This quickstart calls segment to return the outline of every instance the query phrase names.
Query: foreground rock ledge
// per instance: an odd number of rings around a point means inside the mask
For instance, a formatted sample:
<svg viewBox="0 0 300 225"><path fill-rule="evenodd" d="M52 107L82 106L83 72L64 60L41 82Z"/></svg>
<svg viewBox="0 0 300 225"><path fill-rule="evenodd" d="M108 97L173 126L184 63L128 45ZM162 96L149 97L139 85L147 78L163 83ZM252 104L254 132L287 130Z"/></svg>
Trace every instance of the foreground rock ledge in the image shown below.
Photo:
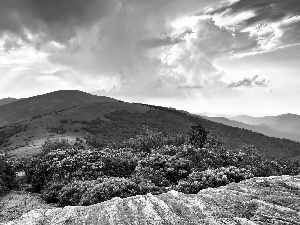
<svg viewBox="0 0 300 225"><path fill-rule="evenodd" d="M281 176L279 177L255 178L242 182L238 184L234 183L220 188L202 190L198 194L192 195L188 195L173 191L156 196L149 194L142 196L136 196L123 199L119 198L115 198L109 201L86 207L68 207L53 209L45 209L35 210L23 215L20 219L8 222L7 225L20 225L55 224L59 225L68 224L113 224L117 225L124 224L153 224L157 225L164 224L226 224L230 225L253 224L300 224L300 176Z"/></svg>

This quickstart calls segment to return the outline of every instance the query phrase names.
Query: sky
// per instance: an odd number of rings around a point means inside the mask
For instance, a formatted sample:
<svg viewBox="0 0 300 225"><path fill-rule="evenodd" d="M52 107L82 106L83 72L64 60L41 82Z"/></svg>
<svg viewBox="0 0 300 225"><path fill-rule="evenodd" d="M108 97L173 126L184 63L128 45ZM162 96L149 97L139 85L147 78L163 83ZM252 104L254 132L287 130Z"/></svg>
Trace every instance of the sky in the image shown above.
<svg viewBox="0 0 300 225"><path fill-rule="evenodd" d="M244 114L256 116L277 115L285 113L300 114L300 0L54 0L0 0L0 99L8 97L24 98L59 90L79 90L94 94L108 96L131 102L138 102L175 108L193 113L209 112L215 114L226 114L235 115Z"/></svg>

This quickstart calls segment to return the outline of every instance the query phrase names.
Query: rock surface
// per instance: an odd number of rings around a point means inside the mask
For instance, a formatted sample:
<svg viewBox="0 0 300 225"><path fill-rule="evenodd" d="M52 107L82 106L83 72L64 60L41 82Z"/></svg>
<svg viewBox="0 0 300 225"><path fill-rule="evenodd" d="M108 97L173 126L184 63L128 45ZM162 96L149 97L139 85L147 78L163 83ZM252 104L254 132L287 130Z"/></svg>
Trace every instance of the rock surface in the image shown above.
<svg viewBox="0 0 300 225"><path fill-rule="evenodd" d="M11 191L5 195L0 197L0 223L19 218L21 216L25 213L27 213L33 210L38 208L40 209L44 209L55 208L55 207L49 204L47 204L40 198L38 194L34 194L23 191L18 191L15 190Z"/></svg>
<svg viewBox="0 0 300 225"><path fill-rule="evenodd" d="M11 221L6 225L12 225L61 224L112 224L116 225L125 224L151 224L155 225L166 224L174 224L178 225L183 224L208 224L215 225L219 224L238 225L267 224L300 224L300 176L281 176L279 177L255 178L236 184L231 184L219 188L202 190L198 194L192 195L188 195L173 191L156 196L149 194L142 196L136 196L124 199L116 198L109 201L86 207L68 207L53 209L44 209L34 210L24 215L17 220Z"/></svg>

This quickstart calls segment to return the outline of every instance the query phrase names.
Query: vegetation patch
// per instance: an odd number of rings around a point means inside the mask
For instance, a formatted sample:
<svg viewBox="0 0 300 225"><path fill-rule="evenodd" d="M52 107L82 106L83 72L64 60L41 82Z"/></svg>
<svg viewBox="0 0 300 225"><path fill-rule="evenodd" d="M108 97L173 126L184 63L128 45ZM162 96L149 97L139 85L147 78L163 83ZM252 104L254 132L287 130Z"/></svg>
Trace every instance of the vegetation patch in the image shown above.
<svg viewBox="0 0 300 225"><path fill-rule="evenodd" d="M43 146L43 154L37 157L6 159L14 172L21 171L25 172L28 188L34 192L41 193L44 200L50 203L56 203L62 206L71 205L89 205L108 200L115 197L123 198L145 193L159 194L172 189L187 193L196 193L205 188L222 186L234 182L238 182L256 176L267 176L288 174L293 175L300 173L300 165L298 161L285 161L262 157L253 145L237 149L231 149L225 146L208 130L199 124L192 126L187 135L159 132L147 129L144 125L141 129L143 133L124 141L109 143L102 147L86 149L81 145L71 145L64 139L48 140ZM245 211L253 209L247 206Z"/></svg>

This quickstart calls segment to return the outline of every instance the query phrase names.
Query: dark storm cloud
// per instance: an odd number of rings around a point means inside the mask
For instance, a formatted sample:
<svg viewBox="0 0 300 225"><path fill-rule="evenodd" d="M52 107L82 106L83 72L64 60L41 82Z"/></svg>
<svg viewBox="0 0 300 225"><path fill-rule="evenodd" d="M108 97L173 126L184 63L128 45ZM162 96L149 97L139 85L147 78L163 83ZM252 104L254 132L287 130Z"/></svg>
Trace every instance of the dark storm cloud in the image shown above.
<svg viewBox="0 0 300 225"><path fill-rule="evenodd" d="M265 21L270 22L279 21L288 16L295 16L300 14L300 4L299 0L241 0L228 6L221 7L209 13L212 14L216 14L228 11L227 13L232 14L238 13L244 11L254 11L256 15L242 22L247 26L255 24L259 22Z"/></svg>
<svg viewBox="0 0 300 225"><path fill-rule="evenodd" d="M256 87L268 87L269 85L269 81L265 80L267 79L258 80L258 75L256 75L252 78L244 78L244 79L237 82L233 82L229 84L228 85L229 88L245 87L249 88Z"/></svg>
<svg viewBox="0 0 300 225"><path fill-rule="evenodd" d="M291 44L295 43L300 42L300 21L295 23L287 25L282 25L281 28L282 29L285 31L281 38L282 41L286 43Z"/></svg>
<svg viewBox="0 0 300 225"><path fill-rule="evenodd" d="M74 36L75 36L78 29L84 28L88 28L106 14L113 10L116 5L114 1L106 0L59 0L61 1L53 0L0 0L0 34L4 34L6 32L19 36L21 39L29 41L26 31L33 35L38 35L42 39L39 41L55 41L63 43L69 40Z"/></svg>
<svg viewBox="0 0 300 225"><path fill-rule="evenodd" d="M197 15L202 16L204 15L212 17L216 21L218 25L229 28L230 28L236 32L234 33L240 36L244 33L246 33L252 42L245 46L238 46L234 49L232 49L234 55L238 57L263 53L286 47L292 45L299 45L300 43L299 33L300 27L300 0L238 0L236 1L225 1L217 6L198 13Z"/></svg>

